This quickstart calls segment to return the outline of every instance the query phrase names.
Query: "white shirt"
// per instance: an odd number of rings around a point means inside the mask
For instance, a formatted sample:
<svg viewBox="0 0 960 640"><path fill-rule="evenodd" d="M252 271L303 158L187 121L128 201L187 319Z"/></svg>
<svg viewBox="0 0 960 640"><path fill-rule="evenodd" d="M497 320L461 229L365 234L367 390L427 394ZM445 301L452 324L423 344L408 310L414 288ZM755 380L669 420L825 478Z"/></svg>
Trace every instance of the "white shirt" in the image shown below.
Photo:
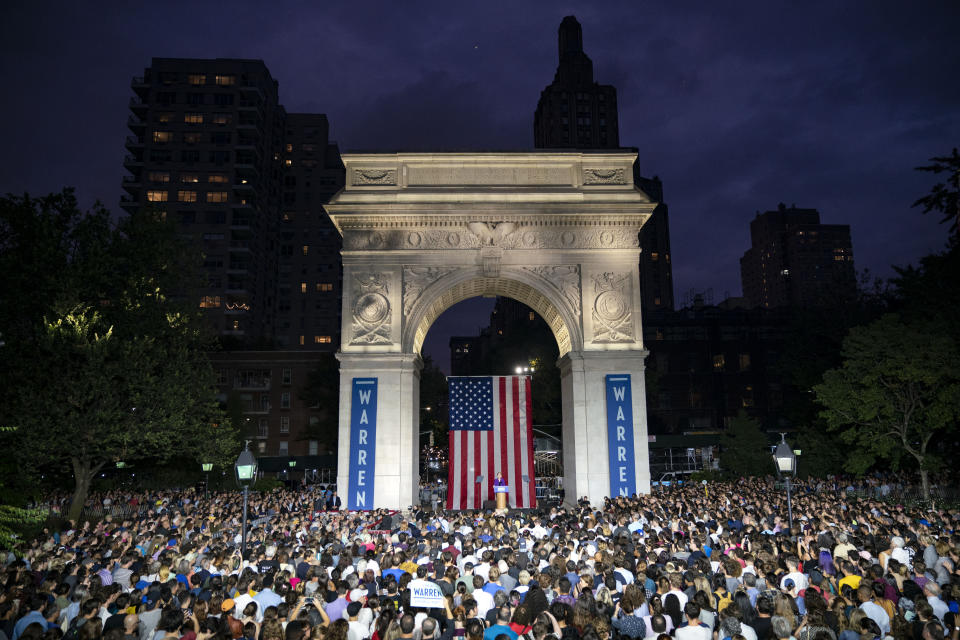
<svg viewBox="0 0 960 640"><path fill-rule="evenodd" d="M794 571L781 578L780 588L785 590L785 582L789 579L793 581L798 591L802 591L808 588L808 581L806 576L798 571Z"/></svg>
<svg viewBox="0 0 960 640"><path fill-rule="evenodd" d="M494 607L494 601L492 595L482 590L482 589L474 589L472 596L477 602L478 617L485 618L488 611Z"/></svg>
<svg viewBox="0 0 960 640"><path fill-rule="evenodd" d="M676 629L674 636L676 640L712 640L712 632L710 628L705 625L692 626L688 625L682 626Z"/></svg>

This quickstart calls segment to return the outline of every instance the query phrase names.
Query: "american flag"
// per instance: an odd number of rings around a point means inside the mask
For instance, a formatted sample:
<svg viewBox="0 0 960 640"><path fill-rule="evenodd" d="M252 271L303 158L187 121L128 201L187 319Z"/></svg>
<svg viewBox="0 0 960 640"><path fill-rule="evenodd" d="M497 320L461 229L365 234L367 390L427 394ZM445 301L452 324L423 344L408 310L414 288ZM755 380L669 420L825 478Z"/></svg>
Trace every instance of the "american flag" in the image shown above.
<svg viewBox="0 0 960 640"><path fill-rule="evenodd" d="M448 509L481 509L484 501L494 499L493 484L497 472L501 472L509 488L509 504L511 508L534 508L536 503L532 432L530 422L532 411L529 376L495 376L491 377L448 377L450 411Z"/></svg>

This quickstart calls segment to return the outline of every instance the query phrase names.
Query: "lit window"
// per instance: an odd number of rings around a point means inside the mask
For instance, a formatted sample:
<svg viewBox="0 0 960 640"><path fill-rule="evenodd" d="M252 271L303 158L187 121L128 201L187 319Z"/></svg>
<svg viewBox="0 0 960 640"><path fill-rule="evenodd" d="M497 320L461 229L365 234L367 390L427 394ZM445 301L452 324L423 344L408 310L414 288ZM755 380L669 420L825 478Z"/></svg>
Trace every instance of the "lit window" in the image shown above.
<svg viewBox="0 0 960 640"><path fill-rule="evenodd" d="M321 342L321 336L317 335L315 335L314 338L314 343L316 344L320 344Z"/></svg>
<svg viewBox="0 0 960 640"><path fill-rule="evenodd" d="M713 362L713 366L714 370L723 370L725 363L725 358L724 354L714 355Z"/></svg>
<svg viewBox="0 0 960 640"><path fill-rule="evenodd" d="M535 313L531 311L528 315L528 320L531 321L535 320Z"/></svg>
<svg viewBox="0 0 960 640"><path fill-rule="evenodd" d="M258 448L258 452L261 454L265 454L266 452L266 442L262 441L261 441L257 443Z"/></svg>
<svg viewBox="0 0 960 640"><path fill-rule="evenodd" d="M333 291L333 287L332 283L317 283L316 288L316 292L329 292Z"/></svg>
<svg viewBox="0 0 960 640"><path fill-rule="evenodd" d="M299 338L299 343L301 346L305 344L305 339L304 341L305 336L304 335L300 335Z"/></svg>
<svg viewBox="0 0 960 640"><path fill-rule="evenodd" d="M288 434L290 429L290 420L289 416L281 416L280 421L280 434Z"/></svg>
<svg viewBox="0 0 960 640"><path fill-rule="evenodd" d="M305 256L307 256L309 251L309 246L307 245L303 245L302 248L302 254Z"/></svg>
<svg viewBox="0 0 960 640"><path fill-rule="evenodd" d="M169 112L163 112L157 114L156 118L157 122L165 123L173 121L174 114Z"/></svg>
<svg viewBox="0 0 960 640"><path fill-rule="evenodd" d="M320 340L318 341L322 344L330 344L331 342L331 336L319 336Z"/></svg>
<svg viewBox="0 0 960 640"><path fill-rule="evenodd" d="M202 296L200 304L200 308L219 308L221 305L221 300L220 296Z"/></svg>
<svg viewBox="0 0 960 640"><path fill-rule="evenodd" d="M168 202L168 192L166 191L152 190L147 192L147 202Z"/></svg>
<svg viewBox="0 0 960 640"><path fill-rule="evenodd" d="M199 178L198 174L192 173L180 173L180 183L199 183Z"/></svg>
<svg viewBox="0 0 960 640"><path fill-rule="evenodd" d="M220 125L226 125L232 123L232 118L231 114L218 113L213 115L213 123Z"/></svg>
<svg viewBox="0 0 960 640"><path fill-rule="evenodd" d="M289 143L287 143L286 146L286 152L288 152L288 153L293 151L293 145Z"/></svg>
<svg viewBox="0 0 960 640"><path fill-rule="evenodd" d="M223 203L228 201L228 196L227 192L223 191L212 191L207 193L207 202L218 203Z"/></svg>
<svg viewBox="0 0 960 640"><path fill-rule="evenodd" d="M213 183L228 183L228 176L224 174L208 174L208 182Z"/></svg>
<svg viewBox="0 0 960 640"><path fill-rule="evenodd" d="M189 84L194 85L204 85L206 82L206 76L203 74L188 74L188 80Z"/></svg>
<svg viewBox="0 0 960 640"><path fill-rule="evenodd" d="M233 320L233 330L238 330L240 329L240 325L239 320Z"/></svg>
<svg viewBox="0 0 960 640"><path fill-rule="evenodd" d="M284 162L285 166L290 167L293 165L293 161L290 159L286 159Z"/></svg>
<svg viewBox="0 0 960 640"><path fill-rule="evenodd" d="M290 392L283 392L281 395L281 409L289 409L291 405L291 396Z"/></svg>
<svg viewBox="0 0 960 640"><path fill-rule="evenodd" d="M654 300L655 306L657 306L661 305L661 298L659 297L655 297Z"/></svg>
<svg viewBox="0 0 960 640"><path fill-rule="evenodd" d="M658 261L659 257L659 256L658 252L653 252L650 254L651 260L652 261Z"/></svg>
<svg viewBox="0 0 960 640"><path fill-rule="evenodd" d="M153 142L158 143L167 143L172 141L173 134L169 131L160 131L158 130L153 132Z"/></svg>
<svg viewBox="0 0 960 640"><path fill-rule="evenodd" d="M186 113L184 117L184 122L190 124L203 124L203 114L199 113Z"/></svg>
<svg viewBox="0 0 960 640"><path fill-rule="evenodd" d="M222 86L229 86L235 84L235 75L215 75L215 84Z"/></svg>
<svg viewBox="0 0 960 640"><path fill-rule="evenodd" d="M148 172L148 181L154 183L169 183L170 179L170 172Z"/></svg>
<svg viewBox="0 0 960 640"><path fill-rule="evenodd" d="M307 292L307 283L305 282L301 282L301 293L304 294Z"/></svg>
<svg viewBox="0 0 960 640"><path fill-rule="evenodd" d="M178 202L197 202L197 192L190 190L182 190L178 192Z"/></svg>

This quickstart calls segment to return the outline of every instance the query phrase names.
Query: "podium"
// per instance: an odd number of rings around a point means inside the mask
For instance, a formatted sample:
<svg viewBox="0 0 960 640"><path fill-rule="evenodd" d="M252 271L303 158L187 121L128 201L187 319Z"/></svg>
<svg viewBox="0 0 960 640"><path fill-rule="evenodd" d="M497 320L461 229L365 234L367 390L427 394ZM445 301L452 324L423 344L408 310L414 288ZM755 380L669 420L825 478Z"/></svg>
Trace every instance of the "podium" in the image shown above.
<svg viewBox="0 0 960 640"><path fill-rule="evenodd" d="M509 486L504 485L502 486L495 486L493 487L495 495L496 505L497 510L508 510L507 500L509 492Z"/></svg>

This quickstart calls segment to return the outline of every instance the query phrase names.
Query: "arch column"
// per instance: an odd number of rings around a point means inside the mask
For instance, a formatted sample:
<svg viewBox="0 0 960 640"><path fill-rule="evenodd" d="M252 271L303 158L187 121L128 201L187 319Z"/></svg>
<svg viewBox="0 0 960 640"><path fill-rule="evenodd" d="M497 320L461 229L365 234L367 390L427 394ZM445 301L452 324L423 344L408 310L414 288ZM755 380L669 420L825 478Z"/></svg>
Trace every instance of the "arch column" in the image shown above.
<svg viewBox="0 0 960 640"><path fill-rule="evenodd" d="M634 479L637 493L650 493L650 480L645 391L645 365L646 349L614 352L573 351L561 357L558 362L561 374L562 404L562 424L565 500L572 505L585 495L593 506L601 506L605 497L611 494L610 442L608 428L606 376L616 374L629 374L631 383L632 437L634 460Z"/></svg>
<svg viewBox="0 0 960 640"><path fill-rule="evenodd" d="M373 496L369 508L405 509L418 502L420 373L423 365L420 355L396 353L346 353L341 351L337 355L340 362L340 389L337 487L346 509L351 495L358 488L350 486L350 470L356 466L358 460L351 460L351 418L353 414L353 382L355 378L377 378L375 457L374 474L372 478Z"/></svg>

